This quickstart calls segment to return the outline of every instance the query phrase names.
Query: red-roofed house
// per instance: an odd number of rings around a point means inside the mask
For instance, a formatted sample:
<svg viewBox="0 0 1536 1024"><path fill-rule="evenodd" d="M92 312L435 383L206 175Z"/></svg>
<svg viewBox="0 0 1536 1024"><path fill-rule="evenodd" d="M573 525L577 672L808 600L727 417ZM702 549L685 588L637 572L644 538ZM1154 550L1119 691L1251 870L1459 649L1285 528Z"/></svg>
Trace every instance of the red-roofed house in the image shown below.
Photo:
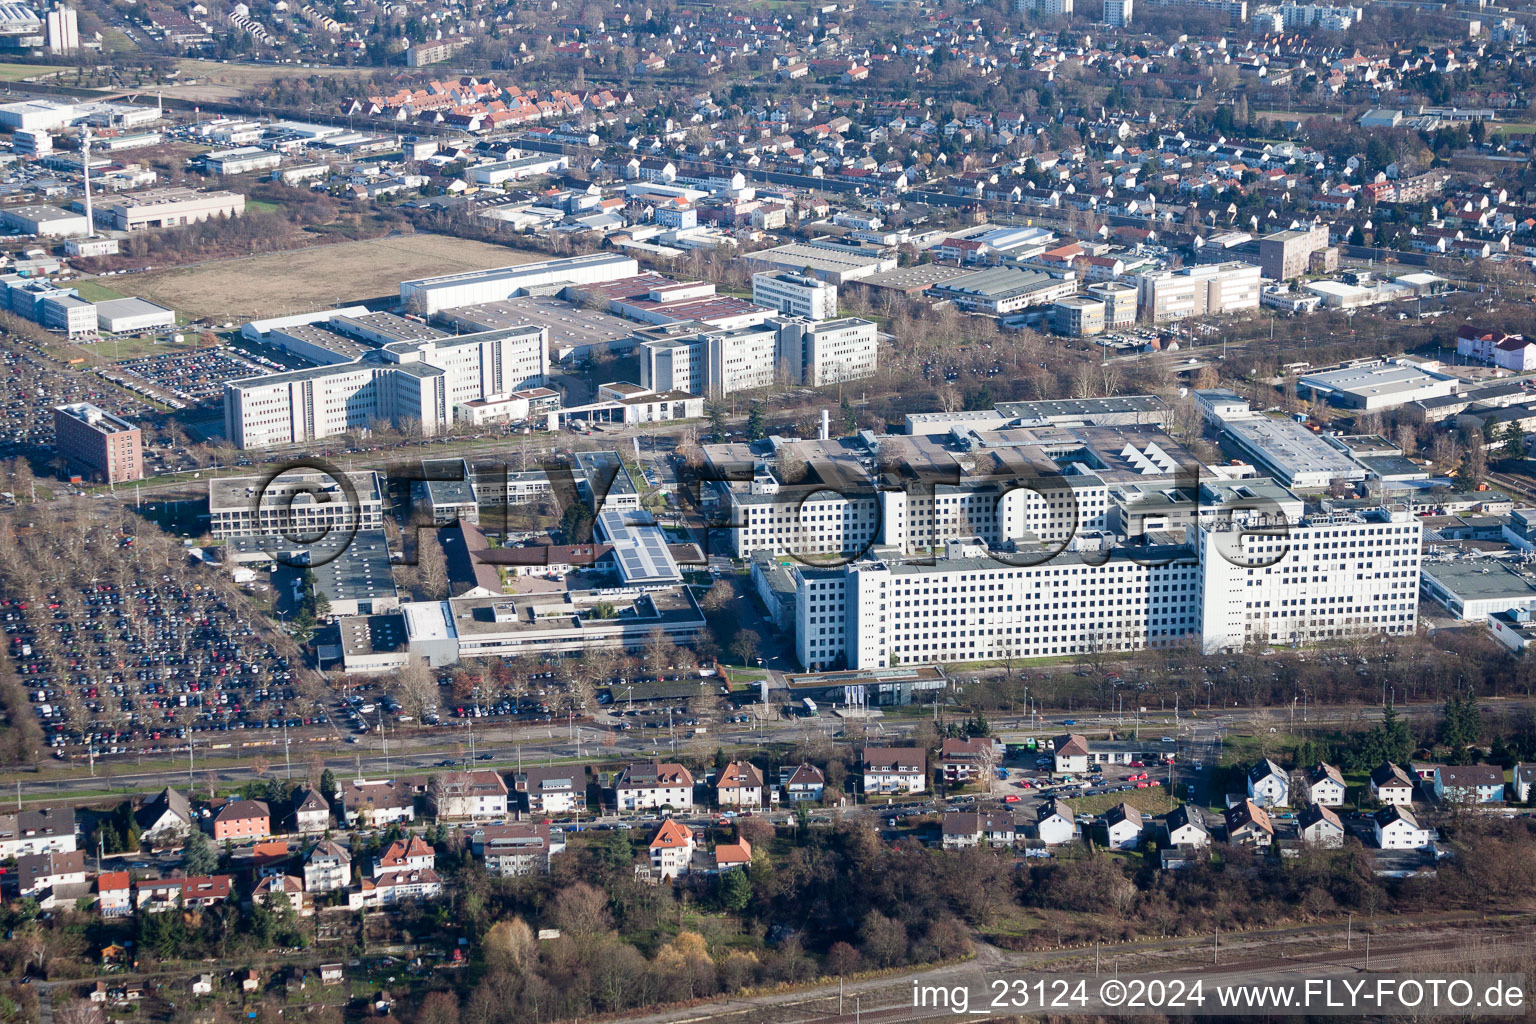
<svg viewBox="0 0 1536 1024"><path fill-rule="evenodd" d="M663 879L686 874L689 870L695 846L695 836L689 827L673 819L666 819L649 842L651 868Z"/></svg>
<svg viewBox="0 0 1536 1024"><path fill-rule="evenodd" d="M131 892L131 880L129 872L125 871L102 872L97 878L98 908L102 917L119 917L131 914L133 907Z"/></svg>

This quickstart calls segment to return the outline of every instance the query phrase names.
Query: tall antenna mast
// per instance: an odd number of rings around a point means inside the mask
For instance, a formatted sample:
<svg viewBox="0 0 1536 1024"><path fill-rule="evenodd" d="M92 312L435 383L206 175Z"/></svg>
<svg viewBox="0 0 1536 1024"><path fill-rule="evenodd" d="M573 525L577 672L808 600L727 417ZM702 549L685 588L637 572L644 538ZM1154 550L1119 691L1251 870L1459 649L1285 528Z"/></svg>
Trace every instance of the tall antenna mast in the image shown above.
<svg viewBox="0 0 1536 1024"><path fill-rule="evenodd" d="M91 134L88 124L84 129L82 140L82 163L84 187L85 216L87 220L88 238L94 237L94 224L92 200L89 175Z"/></svg>

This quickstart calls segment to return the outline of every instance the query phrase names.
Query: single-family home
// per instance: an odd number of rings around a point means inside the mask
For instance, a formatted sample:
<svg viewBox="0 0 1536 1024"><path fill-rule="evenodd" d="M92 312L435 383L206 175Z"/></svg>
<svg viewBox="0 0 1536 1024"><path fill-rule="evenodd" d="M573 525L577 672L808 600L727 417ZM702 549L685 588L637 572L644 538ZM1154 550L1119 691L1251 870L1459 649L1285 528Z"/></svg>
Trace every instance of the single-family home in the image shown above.
<svg viewBox="0 0 1536 1024"><path fill-rule="evenodd" d="M1391 805L1380 810L1373 816L1373 829L1377 845L1382 849L1403 850L1421 849L1432 841L1429 830L1421 828L1410 808L1403 805Z"/></svg>
<svg viewBox="0 0 1536 1024"><path fill-rule="evenodd" d="M1055 773L1072 773L1087 772L1090 761L1090 753L1086 738L1076 733L1056 737L1052 747L1054 768Z"/></svg>
<svg viewBox="0 0 1536 1024"><path fill-rule="evenodd" d="M71 885L83 885L86 880L85 855L82 850L63 852L52 851L18 857L15 876L18 894L22 896L37 896L58 886Z"/></svg>
<svg viewBox="0 0 1536 1024"><path fill-rule="evenodd" d="M1414 788L1414 780L1400 767L1390 762L1384 762L1371 773L1369 787L1371 795L1376 801L1385 805L1408 805L1412 803Z"/></svg>
<svg viewBox="0 0 1536 1024"><path fill-rule="evenodd" d="M648 843L651 869L662 879L674 878L689 871L695 846L694 832L687 826L671 818L663 821Z"/></svg>
<svg viewBox="0 0 1536 1024"><path fill-rule="evenodd" d="M131 891L131 877L129 871L110 871L99 874L96 881L98 901L98 912L104 917L120 917L130 915L133 907Z"/></svg>
<svg viewBox="0 0 1536 1024"><path fill-rule="evenodd" d="M1001 811L981 812L950 811L945 813L941 825L941 845L948 850L982 846L1001 847L1013 847L1017 836L1017 825L1011 813Z"/></svg>
<svg viewBox="0 0 1536 1024"><path fill-rule="evenodd" d="M1111 849L1134 849L1140 846L1144 830L1143 813L1128 803L1121 803L1110 808L1104 815L1104 828L1107 846Z"/></svg>
<svg viewBox="0 0 1536 1024"><path fill-rule="evenodd" d="M1470 804L1501 803L1504 799L1505 783L1503 770L1497 766L1486 765L1454 766L1442 765L1436 768L1433 784L1435 798L1443 803Z"/></svg>
<svg viewBox="0 0 1536 1024"><path fill-rule="evenodd" d="M1225 811L1225 819L1228 842L1236 845L1267 846L1272 844L1274 836L1274 827L1265 809L1251 799L1244 799Z"/></svg>
<svg viewBox="0 0 1536 1024"><path fill-rule="evenodd" d="M188 797L168 786L134 812L141 840L151 846L173 845L181 841L193 828L193 814Z"/></svg>
<svg viewBox="0 0 1536 1024"><path fill-rule="evenodd" d="M306 787L298 793L294 804L293 813L296 831L303 834L323 833L331 827L331 816L330 805L318 791L312 788Z"/></svg>
<svg viewBox="0 0 1536 1024"><path fill-rule="evenodd" d="M1076 819L1074 811L1070 804L1058 798L1050 798L1043 802L1036 810L1036 836L1043 845L1060 845L1073 841L1076 834Z"/></svg>
<svg viewBox="0 0 1536 1024"><path fill-rule="evenodd" d="M264 906L271 910L291 909L296 915L307 916L312 913L307 904L303 880L296 876L280 875L266 877L257 882L252 892L252 903Z"/></svg>
<svg viewBox="0 0 1536 1024"><path fill-rule="evenodd" d="M949 785L962 785L979 781L983 772L992 771L1002 762L1004 749L1001 741L991 737L973 737L964 739L954 738L946 739L942 742L939 754L939 766L945 780Z"/></svg>
<svg viewBox="0 0 1536 1024"><path fill-rule="evenodd" d="M351 857L348 850L332 840L318 842L304 857L304 889L311 893L335 891L346 888L351 880Z"/></svg>
<svg viewBox="0 0 1536 1024"><path fill-rule="evenodd" d="M216 841L266 837L271 834L271 816L269 806L262 800L231 800L223 806L215 816L212 825L213 837Z"/></svg>
<svg viewBox="0 0 1536 1024"><path fill-rule="evenodd" d="M414 796L406 786L393 781L370 781L358 779L345 782L342 787L342 802L345 821L349 827L376 827L393 823L413 821L415 817Z"/></svg>
<svg viewBox="0 0 1536 1024"><path fill-rule="evenodd" d="M1176 808L1165 817L1164 821L1169 846L1183 846L1202 847L1209 846L1211 842L1211 829L1203 811L1199 806L1192 804L1185 804Z"/></svg>
<svg viewBox="0 0 1536 1024"><path fill-rule="evenodd" d="M767 804L768 794L762 771L749 761L731 761L723 767L715 781L717 807L732 807L762 808Z"/></svg>
<svg viewBox="0 0 1536 1024"><path fill-rule="evenodd" d="M865 747L862 758L864 791L866 795L893 795L925 792L926 787L926 752L917 747Z"/></svg>
<svg viewBox="0 0 1536 1024"><path fill-rule="evenodd" d="M790 802L811 802L818 801L822 798L825 786L825 776L821 769L809 763L803 763L792 768L785 766L780 768L780 783L785 799Z"/></svg>
<svg viewBox="0 0 1536 1024"><path fill-rule="evenodd" d="M1511 789L1514 800L1520 803L1527 803L1531 801L1533 783L1536 783L1536 763L1518 763L1513 770Z"/></svg>
<svg viewBox="0 0 1536 1024"><path fill-rule="evenodd" d="M428 805L439 820L488 820L505 818L508 811L508 787L499 772L492 770L454 771L433 775L429 782L427 797Z"/></svg>
<svg viewBox="0 0 1536 1024"><path fill-rule="evenodd" d="M407 838L394 841L375 860L372 871L374 877L393 872L425 870L435 868L435 850L419 836L412 835Z"/></svg>
<svg viewBox="0 0 1536 1024"><path fill-rule="evenodd" d="M528 768L513 774L513 790L518 794L525 809L534 814L556 815L572 813L586 805L585 767L562 767L546 766Z"/></svg>
<svg viewBox="0 0 1536 1024"><path fill-rule="evenodd" d="M78 840L73 809L59 809L47 807L0 814L0 859L17 858L27 855L53 851L68 852L77 849Z"/></svg>
<svg viewBox="0 0 1536 1024"><path fill-rule="evenodd" d="M1271 760L1266 758L1252 765L1247 773L1247 796L1261 808L1268 807L1285 807L1289 805L1290 793L1290 782L1287 773Z"/></svg>
<svg viewBox="0 0 1536 1024"><path fill-rule="evenodd" d="M649 761L631 763L624 768L615 779L613 786L617 808L621 811L659 809L687 810L694 806L693 790L694 780L688 769L677 763Z"/></svg>
<svg viewBox="0 0 1536 1024"><path fill-rule="evenodd" d="M1298 817L1299 836L1304 843L1313 844L1326 847L1337 847L1342 845L1345 833L1342 823L1335 812L1328 807L1314 802L1301 811Z"/></svg>
<svg viewBox="0 0 1536 1024"><path fill-rule="evenodd" d="M549 825L541 823L515 823L502 825L488 825L477 828L472 835L472 851L483 859L488 874L500 877L518 877L549 872L552 855L565 851L564 832L552 831Z"/></svg>
<svg viewBox="0 0 1536 1024"><path fill-rule="evenodd" d="M743 837L732 843L718 843L714 851L716 872L721 872L733 870L743 870L750 867L753 855L751 843Z"/></svg>
<svg viewBox="0 0 1536 1024"><path fill-rule="evenodd" d="M1344 805L1346 798L1346 788L1341 772L1337 767L1324 763L1320 763L1308 770L1306 779L1309 803L1327 807L1338 807Z"/></svg>

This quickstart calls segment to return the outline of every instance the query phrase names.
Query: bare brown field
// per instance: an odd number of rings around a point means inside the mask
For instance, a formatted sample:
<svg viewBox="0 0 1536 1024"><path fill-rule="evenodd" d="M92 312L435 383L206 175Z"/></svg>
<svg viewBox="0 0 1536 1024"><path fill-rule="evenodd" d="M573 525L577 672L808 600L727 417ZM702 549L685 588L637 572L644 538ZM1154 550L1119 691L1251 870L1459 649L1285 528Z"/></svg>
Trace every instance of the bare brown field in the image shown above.
<svg viewBox="0 0 1536 1024"><path fill-rule="evenodd" d="M368 70L345 67L305 67L297 65L263 65L191 59L176 62L183 78L193 80L188 83L174 83L165 85L162 90L164 98L186 101L231 101L282 78L306 78L317 75L330 77L343 76L365 77Z"/></svg>
<svg viewBox="0 0 1536 1024"><path fill-rule="evenodd" d="M238 321L310 311L344 303L397 295L400 281L441 274L531 262L542 256L497 245L433 234L407 234L367 240L317 245L304 249L208 262L187 267L107 279L113 288L167 305L188 317Z"/></svg>

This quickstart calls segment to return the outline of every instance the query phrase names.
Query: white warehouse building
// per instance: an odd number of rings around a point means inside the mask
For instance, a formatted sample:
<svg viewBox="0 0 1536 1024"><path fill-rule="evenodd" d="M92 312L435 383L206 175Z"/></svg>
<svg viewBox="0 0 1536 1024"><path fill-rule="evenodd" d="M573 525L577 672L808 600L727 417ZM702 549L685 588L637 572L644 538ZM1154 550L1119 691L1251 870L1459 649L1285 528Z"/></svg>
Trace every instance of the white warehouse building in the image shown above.
<svg viewBox="0 0 1536 1024"><path fill-rule="evenodd" d="M611 254L594 254L453 274L402 282L400 286L401 303L410 311L422 315L432 315L443 310L504 300L517 295L555 294L567 287L603 283L637 275L640 267L634 258Z"/></svg>

